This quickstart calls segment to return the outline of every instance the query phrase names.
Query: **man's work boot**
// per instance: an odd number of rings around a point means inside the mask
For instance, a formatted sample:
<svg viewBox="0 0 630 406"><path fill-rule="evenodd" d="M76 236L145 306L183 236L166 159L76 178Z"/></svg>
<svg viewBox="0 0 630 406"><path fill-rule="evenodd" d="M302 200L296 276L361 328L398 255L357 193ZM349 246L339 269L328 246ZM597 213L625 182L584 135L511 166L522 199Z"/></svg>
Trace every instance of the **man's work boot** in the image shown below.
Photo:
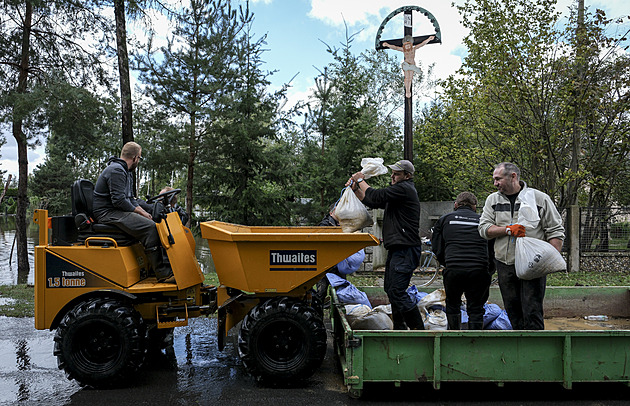
<svg viewBox="0 0 630 406"><path fill-rule="evenodd" d="M176 284L176 281L174 276L171 276L167 278L162 280L158 280L158 282L163 283L172 284Z"/></svg>
<svg viewBox="0 0 630 406"><path fill-rule="evenodd" d="M402 313L405 323L408 326L410 330L425 330L424 325L422 317L418 308L415 305L412 309Z"/></svg>
<svg viewBox="0 0 630 406"><path fill-rule="evenodd" d="M158 282L165 283L175 283L175 279L171 268L169 263L164 260L162 253L161 247L153 247L145 250L149 264L150 264L157 278Z"/></svg>
<svg viewBox="0 0 630 406"><path fill-rule="evenodd" d="M393 329L396 330L408 330L408 328L406 324L403 316L401 312L397 310L392 310Z"/></svg>
<svg viewBox="0 0 630 406"><path fill-rule="evenodd" d="M447 315L448 329L449 330L461 330L461 314L458 314L454 315Z"/></svg>

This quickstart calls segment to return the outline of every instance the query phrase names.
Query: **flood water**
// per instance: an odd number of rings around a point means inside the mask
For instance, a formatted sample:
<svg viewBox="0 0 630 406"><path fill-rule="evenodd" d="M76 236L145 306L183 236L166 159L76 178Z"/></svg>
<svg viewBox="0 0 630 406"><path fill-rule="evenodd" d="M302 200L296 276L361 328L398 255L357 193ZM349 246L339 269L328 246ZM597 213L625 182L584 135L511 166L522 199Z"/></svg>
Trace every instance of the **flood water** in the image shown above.
<svg viewBox="0 0 630 406"><path fill-rule="evenodd" d="M34 318L9 318L0 316L0 381L0 405L86 405L95 406L131 404L156 406L221 404L226 405L242 405L253 404L264 405L325 404L345 404L349 399L334 357L330 338L325 361L320 369L303 385L286 388L262 387L245 370L238 355L236 334L232 329L223 351L217 350L217 318L203 318L191 319L188 326L175 328L173 345L168 350L148 356L138 376L121 388L102 389L82 388L76 381L67 379L63 371L59 370L53 353L54 341L54 332L33 329Z"/></svg>
<svg viewBox="0 0 630 406"><path fill-rule="evenodd" d="M29 263L30 265L28 274L19 274L17 263L17 248L14 244L16 233L15 220L15 216L6 216L0 215L0 285L30 284L34 284L34 247L38 242L38 235L39 229L37 225L30 220L28 221L27 238ZM196 254L201 268L204 273L215 272L213 263L207 241L200 237L195 237L196 245Z"/></svg>
<svg viewBox="0 0 630 406"><path fill-rule="evenodd" d="M15 216L8 216L0 215L0 285L33 284L34 280L34 245L38 237L38 226L30 221L28 221L27 237L28 253L30 268L28 274L18 274L17 257L17 248L14 244L16 235Z"/></svg>

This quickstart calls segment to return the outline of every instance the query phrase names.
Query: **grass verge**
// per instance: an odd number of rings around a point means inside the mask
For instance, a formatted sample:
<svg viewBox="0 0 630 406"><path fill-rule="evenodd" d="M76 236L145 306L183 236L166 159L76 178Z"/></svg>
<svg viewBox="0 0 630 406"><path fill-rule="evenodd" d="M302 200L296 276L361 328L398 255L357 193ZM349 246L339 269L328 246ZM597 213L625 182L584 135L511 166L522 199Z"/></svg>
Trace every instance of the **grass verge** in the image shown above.
<svg viewBox="0 0 630 406"><path fill-rule="evenodd" d="M34 317L34 287L25 285L0 285L0 316L15 317Z"/></svg>

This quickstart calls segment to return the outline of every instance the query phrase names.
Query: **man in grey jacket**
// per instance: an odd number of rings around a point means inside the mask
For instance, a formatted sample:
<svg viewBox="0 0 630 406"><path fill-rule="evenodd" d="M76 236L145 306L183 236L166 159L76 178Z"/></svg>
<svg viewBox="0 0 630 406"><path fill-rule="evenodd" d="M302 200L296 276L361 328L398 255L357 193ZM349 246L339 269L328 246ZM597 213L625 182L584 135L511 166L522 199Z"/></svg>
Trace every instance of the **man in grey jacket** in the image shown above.
<svg viewBox="0 0 630 406"><path fill-rule="evenodd" d="M527 236L548 242L560 252L564 238L564 229L561 216L550 197L542 192L527 186L520 178L520 170L515 164L504 162L497 165L493 173L493 182L498 191L487 197L480 220L479 234L486 239L495 239L495 260L501 293L507 314L514 330L544 330L543 302L546 286L546 277L537 278L530 280L522 280L517 277L515 267L515 245L516 238ZM518 212L521 205L521 197L528 191L533 191L540 220L536 229L525 229L524 225L517 224Z"/></svg>
<svg viewBox="0 0 630 406"><path fill-rule="evenodd" d="M97 222L114 225L140 241L144 247L147 258L153 269L159 282L170 283L175 283L172 270L162 251L162 247L157 229L151 215L142 206L140 201L134 197L132 186L132 173L142 158L142 148L136 142L128 142L122 147L120 158L110 157L108 165L99 177L96 183L93 195L93 212Z"/></svg>

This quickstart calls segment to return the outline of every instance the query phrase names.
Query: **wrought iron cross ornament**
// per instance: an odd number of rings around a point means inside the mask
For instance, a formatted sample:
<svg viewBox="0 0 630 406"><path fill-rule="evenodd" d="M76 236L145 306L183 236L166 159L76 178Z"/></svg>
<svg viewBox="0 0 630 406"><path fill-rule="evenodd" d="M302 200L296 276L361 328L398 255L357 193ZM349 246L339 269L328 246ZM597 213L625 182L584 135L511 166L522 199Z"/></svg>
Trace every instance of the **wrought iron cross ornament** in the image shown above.
<svg viewBox="0 0 630 406"><path fill-rule="evenodd" d="M404 76L405 98L404 139L404 159L413 162L412 107L412 82L414 73L421 73L420 69L415 63L415 51L420 48L428 44L437 43L441 43L441 32L438 22L432 14L423 8L416 6L403 6L390 13L382 22L377 33L375 44L375 48L379 50L387 48L403 52L404 58L402 64L402 68ZM404 13L404 32L403 38L382 41L381 36L382 32L386 25L392 18L400 13ZM435 33L413 37L412 11L416 11L421 13L429 19L433 26Z"/></svg>

